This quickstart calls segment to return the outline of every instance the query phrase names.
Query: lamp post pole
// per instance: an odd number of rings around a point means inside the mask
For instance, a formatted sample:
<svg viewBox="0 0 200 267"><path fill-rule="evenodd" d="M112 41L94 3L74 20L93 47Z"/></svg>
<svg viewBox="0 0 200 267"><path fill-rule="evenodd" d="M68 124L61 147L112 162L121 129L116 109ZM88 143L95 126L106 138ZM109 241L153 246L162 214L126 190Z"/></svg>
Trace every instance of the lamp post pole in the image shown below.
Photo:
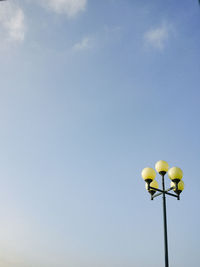
<svg viewBox="0 0 200 267"><path fill-rule="evenodd" d="M169 267L168 256L168 245L167 228L167 219L166 208L166 204L165 187L165 181L164 179L165 173L163 173L165 172L161 173L162 178L162 182L163 196L163 214L164 230L164 242L165 258L165 267Z"/></svg>
<svg viewBox="0 0 200 267"><path fill-rule="evenodd" d="M161 195L162 195L163 201L163 213L164 233L164 241L165 263L165 267L169 267L168 252L168 246L167 227L167 223L166 202L166 195L174 197L178 200L180 199L180 194L183 190L184 188L184 184L182 180L183 173L181 169L177 167L173 167L169 169L169 164L165 161L161 160L156 163L155 168L157 172L161 175L162 179L162 189L159 189L159 187L158 183L155 179L156 175L156 173L154 169L149 167L144 168L141 174L146 183L146 187L147 191L151 194L151 200ZM165 189L165 174L168 173L168 177L169 177L171 181L171 185L169 189ZM172 189L175 193L169 193Z"/></svg>

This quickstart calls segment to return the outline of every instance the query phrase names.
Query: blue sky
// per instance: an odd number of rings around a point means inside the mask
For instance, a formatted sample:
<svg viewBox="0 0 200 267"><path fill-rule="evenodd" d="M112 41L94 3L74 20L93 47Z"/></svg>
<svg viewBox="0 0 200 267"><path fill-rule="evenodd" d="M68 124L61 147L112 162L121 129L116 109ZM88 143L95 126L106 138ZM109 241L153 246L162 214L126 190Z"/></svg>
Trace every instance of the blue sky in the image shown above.
<svg viewBox="0 0 200 267"><path fill-rule="evenodd" d="M200 19L200 8L197 1L190 1L132 0L42 0L11 0L0 3L0 74L1 78L0 99L0 157L1 161L0 176L0 266L7 267L161 267L164 260L163 239L162 200L151 201L141 177L141 170L147 166L154 167L155 162L161 159L166 160L172 166L182 167L184 174L185 190L179 202L174 199L167 199L168 211L169 253L171 266L178 267L198 266L199 262L200 230L199 230L200 218L198 211L199 202L198 191L200 184L197 171L200 164L199 88L200 80L200 39L199 35Z"/></svg>

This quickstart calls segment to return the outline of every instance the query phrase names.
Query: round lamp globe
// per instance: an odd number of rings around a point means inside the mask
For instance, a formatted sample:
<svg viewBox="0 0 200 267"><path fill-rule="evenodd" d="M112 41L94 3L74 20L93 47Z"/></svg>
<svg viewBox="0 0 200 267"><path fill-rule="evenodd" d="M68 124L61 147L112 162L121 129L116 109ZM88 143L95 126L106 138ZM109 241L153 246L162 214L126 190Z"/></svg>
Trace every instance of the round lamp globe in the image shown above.
<svg viewBox="0 0 200 267"><path fill-rule="evenodd" d="M163 173L164 174L168 172L169 166L167 162L163 160L158 161L155 165L155 168L158 173L162 174Z"/></svg>
<svg viewBox="0 0 200 267"><path fill-rule="evenodd" d="M156 173L154 169L149 167L147 167L143 169L141 174L142 178L146 181L153 181L155 179L156 175Z"/></svg>
<svg viewBox="0 0 200 267"><path fill-rule="evenodd" d="M177 181L176 182L181 180L183 176L183 173L181 169L177 167L173 167L169 169L168 174L169 178L173 181Z"/></svg>
<svg viewBox="0 0 200 267"><path fill-rule="evenodd" d="M153 187L157 189L159 188L159 185L157 181L155 180L154 180L150 183L150 187ZM147 182L145 186L146 190L148 190L148 184ZM151 188L150 191L152 190Z"/></svg>

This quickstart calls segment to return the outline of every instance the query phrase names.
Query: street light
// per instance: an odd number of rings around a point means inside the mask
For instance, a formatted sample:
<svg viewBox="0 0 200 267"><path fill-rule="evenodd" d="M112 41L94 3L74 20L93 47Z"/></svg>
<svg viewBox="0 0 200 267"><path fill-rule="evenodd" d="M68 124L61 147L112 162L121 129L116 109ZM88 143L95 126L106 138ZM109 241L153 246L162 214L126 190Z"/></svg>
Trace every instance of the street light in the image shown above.
<svg viewBox="0 0 200 267"><path fill-rule="evenodd" d="M182 180L183 174L182 170L181 169L177 167L173 167L169 169L169 165L166 161L160 160L155 165L155 166L156 171L155 171L153 168L147 167L143 169L141 174L146 183L146 187L147 191L151 194L151 200L152 200L156 197L162 195L163 197L163 211L164 233L164 239L165 261L165 267L169 267L168 254L168 250L167 229L167 225L166 204L166 195L172 196L178 198L176 199L180 200L180 194L183 190L184 188L184 184ZM165 181L164 177L167 172L171 182L170 187L169 189L165 189ZM159 189L159 187L158 183L155 179L157 170L157 172L161 175L162 179L162 189ZM174 194L170 193L171 189L172 190L176 193Z"/></svg>

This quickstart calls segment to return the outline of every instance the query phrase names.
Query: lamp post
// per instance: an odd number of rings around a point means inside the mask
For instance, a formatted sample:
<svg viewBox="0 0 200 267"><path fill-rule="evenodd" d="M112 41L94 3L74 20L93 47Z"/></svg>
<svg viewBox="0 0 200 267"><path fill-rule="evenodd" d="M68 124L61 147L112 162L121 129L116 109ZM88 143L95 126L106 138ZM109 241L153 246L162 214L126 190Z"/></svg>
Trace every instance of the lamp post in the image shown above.
<svg viewBox="0 0 200 267"><path fill-rule="evenodd" d="M152 200L156 197L162 195L163 201L163 212L164 234L164 240L165 262L165 267L169 267L168 252L168 248L167 227L167 223L166 202L166 195L168 195L177 198L177 200L180 200L180 194L183 190L184 188L184 184L182 180L183 174L182 170L181 169L177 167L173 167L169 169L169 165L166 161L160 160L155 165L155 170L153 168L147 167L143 169L141 174L146 183L146 187L147 191L151 194L151 200ZM165 176L167 172L168 174L169 179L170 177L171 183L170 188L166 189L165 188ZM155 178L156 177L156 170L161 176L162 182L162 187L160 190L158 183L155 179ZM169 193L172 189L175 193Z"/></svg>

